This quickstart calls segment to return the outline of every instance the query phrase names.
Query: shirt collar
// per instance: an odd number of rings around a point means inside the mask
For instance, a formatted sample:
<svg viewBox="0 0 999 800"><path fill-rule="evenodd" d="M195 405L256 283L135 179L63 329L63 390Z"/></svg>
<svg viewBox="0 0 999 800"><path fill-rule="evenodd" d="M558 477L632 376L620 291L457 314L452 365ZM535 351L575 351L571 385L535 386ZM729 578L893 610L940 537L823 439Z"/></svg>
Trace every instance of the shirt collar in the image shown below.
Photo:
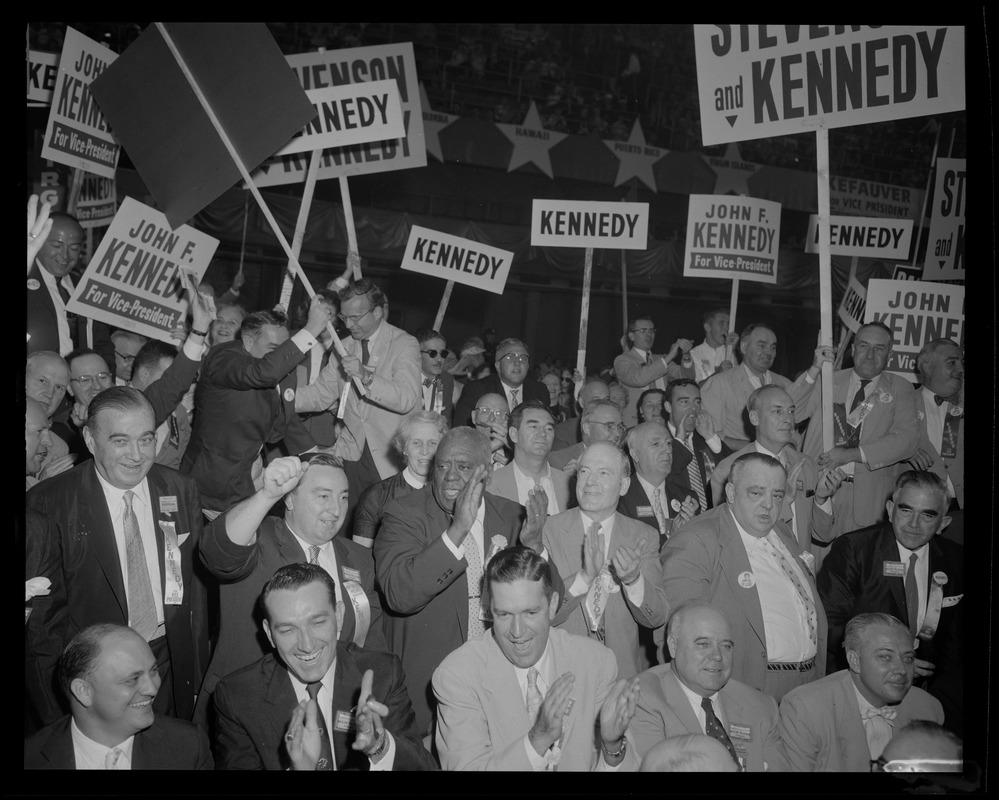
<svg viewBox="0 0 999 800"><path fill-rule="evenodd" d="M108 508L112 511L124 502L124 495L127 490L133 492L135 498L147 507L151 507L148 489L148 477L144 477L140 483L128 490L116 487L109 483L100 473L95 464L94 469L105 495L108 504Z"/></svg>
<svg viewBox="0 0 999 800"><path fill-rule="evenodd" d="M639 355L643 361L645 360L648 355L648 351L641 349L634 345L633 351Z"/></svg>
<svg viewBox="0 0 999 800"><path fill-rule="evenodd" d="M917 556L918 559L921 563L927 552L929 543L929 541L916 550L910 550L903 546L896 538L896 542L900 556L900 560L907 563L914 552Z"/></svg>
<svg viewBox="0 0 999 800"><path fill-rule="evenodd" d="M703 696L695 692L688 687L684 683L677 674L674 666L675 662L671 662L671 669L679 685L691 703L696 709L700 709ZM713 707L715 699L718 695L717 691L706 697L712 701ZM714 707L716 717L720 712L718 708Z"/></svg>
<svg viewBox="0 0 999 800"><path fill-rule="evenodd" d="M638 479L640 484L645 491L650 501L652 500L653 494L656 489L660 489L662 492L665 500L665 477L663 480L658 486L654 486L636 471L633 476Z"/></svg>
<svg viewBox="0 0 999 800"><path fill-rule="evenodd" d="M71 735L75 753L79 753L87 760L95 764L103 765L109 751L113 749L96 741L85 735L77 725L75 719L71 718ZM134 734L115 746L119 748L127 759L131 763L134 740Z"/></svg>
<svg viewBox="0 0 999 800"><path fill-rule="evenodd" d="M309 556L309 549L313 544L303 539L294 531L289 523L285 519L285 524L288 530L299 544L306 558ZM319 545L319 553L324 554L332 550L332 540Z"/></svg>

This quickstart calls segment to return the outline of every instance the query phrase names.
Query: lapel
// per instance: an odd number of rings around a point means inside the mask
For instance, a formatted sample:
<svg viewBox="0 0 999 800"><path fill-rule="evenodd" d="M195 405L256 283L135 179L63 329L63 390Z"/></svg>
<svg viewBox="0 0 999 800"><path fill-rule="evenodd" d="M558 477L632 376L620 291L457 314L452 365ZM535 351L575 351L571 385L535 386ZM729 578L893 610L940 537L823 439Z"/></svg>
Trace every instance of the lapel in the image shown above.
<svg viewBox="0 0 999 800"><path fill-rule="evenodd" d="M357 736L353 729L346 731L336 729L336 718L340 712L346 712L353 719L354 715L352 711L356 704L355 696L359 697L359 688L361 684L362 676L353 658L342 644L337 647L337 659L334 669L333 699L331 713L331 719L327 721L327 727L330 733L337 769L343 769L350 758L358 752L351 749L350 742ZM366 757L363 761L367 763Z"/></svg>
<svg viewBox="0 0 999 800"><path fill-rule="evenodd" d="M719 563L723 574L729 585L732 596L741 599L743 608L747 621L753 629L761 644L765 646L766 642L762 611L758 591L747 592L739 585L738 578L742 573L751 571L747 552L742 541L729 505L725 503L720 507L719 516Z"/></svg>
<svg viewBox="0 0 999 800"><path fill-rule="evenodd" d="M564 747L569 740L576 721L581 713L580 706L587 705L579 695L583 688L581 684L575 686L570 697L575 701L567 716L563 716L563 723L562 734L558 741L559 745ZM567 658L563 661L559 647L555 647L555 642L550 639L552 644L551 653L551 664L550 673L546 678L550 687L554 679L567 671L578 669L578 665L572 663L572 658ZM509 670L513 678L515 688L522 704L523 700L519 692L519 685L513 672ZM498 651L498 645L493 647Z"/></svg>
<svg viewBox="0 0 999 800"><path fill-rule="evenodd" d="M489 681L482 681L482 688L485 696L491 700L487 708L498 709L516 709L513 713L496 714L489 722L507 728L505 735L496 739L513 741L521 736L523 731L529 729L531 723L528 714L525 699L521 692L514 667L506 658L496 643L491 633L487 632L485 639L485 662L483 674L489 676ZM559 676L554 647L552 647L552 676L543 676L550 687L552 678Z"/></svg>
<svg viewBox="0 0 999 800"><path fill-rule="evenodd" d="M283 744L283 740L292 710L297 706L298 701L291 682L292 680L285 666L279 662L273 654L268 654L262 664L264 687L264 698L265 707L261 709L271 730L271 741L278 742L279 757L283 761L287 761L287 755Z"/></svg>
<svg viewBox="0 0 999 800"><path fill-rule="evenodd" d="M282 559L284 564L289 564L300 563L307 560L307 555L303 550L288 528L283 518L282 518L275 531L275 539L278 551Z"/></svg>
<svg viewBox="0 0 999 800"><path fill-rule="evenodd" d="M128 621L128 608L122 572L110 514L103 489L97 476L94 460L90 460L83 468L80 485L79 504L79 521L81 532L88 532L98 564L105 576L117 602L124 620Z"/></svg>
<svg viewBox="0 0 999 800"><path fill-rule="evenodd" d="M160 524L160 506L159 499L167 490L162 476L154 466L147 475L147 484L152 515L154 523L154 530L157 546L157 560L160 578L161 591L165 592L166 583L165 578L165 547L164 534ZM176 524L177 513L174 517ZM176 530L178 534L183 531Z"/></svg>
<svg viewBox="0 0 999 800"><path fill-rule="evenodd" d="M449 596L458 626L462 643L467 641L468 617L468 582L466 573L463 569L462 572L447 589L440 596ZM427 546L442 534L437 531L446 531L451 521L448 514L439 506L434 496L431 482L418 492L425 492L424 503L424 518L428 521L425 529L427 536ZM487 493L483 493L483 498L488 497ZM488 521L484 518L484 523Z"/></svg>
<svg viewBox="0 0 999 800"><path fill-rule="evenodd" d="M688 733L695 734L703 734L704 732L689 701L671 667L663 673L661 681L667 703L674 712Z"/></svg>
<svg viewBox="0 0 999 800"><path fill-rule="evenodd" d="M51 735L40 750L41 755L50 763L50 769L75 769L75 754L72 741L71 726L71 716L67 715L58 721Z"/></svg>
<svg viewBox="0 0 999 800"><path fill-rule="evenodd" d="M835 720L834 728L840 741L843 762L836 766L840 769L851 771L863 761L865 766L869 766L869 747L849 668L843 672L837 691L832 694L833 712ZM858 762L855 766L852 762L855 757Z"/></svg>
<svg viewBox="0 0 999 800"><path fill-rule="evenodd" d="M883 563L886 561L899 562L899 552L891 525L886 523L882 528L878 541L874 563L870 565L873 571L872 583L882 579L886 582L895 606L895 615L900 619L907 622L908 617L905 599L904 578L900 576L883 576Z"/></svg>
<svg viewBox="0 0 999 800"><path fill-rule="evenodd" d="M610 519L614 520L608 548L605 558L605 563L610 563L620 545L630 543L630 538L624 528L627 524L627 518L616 512Z"/></svg>

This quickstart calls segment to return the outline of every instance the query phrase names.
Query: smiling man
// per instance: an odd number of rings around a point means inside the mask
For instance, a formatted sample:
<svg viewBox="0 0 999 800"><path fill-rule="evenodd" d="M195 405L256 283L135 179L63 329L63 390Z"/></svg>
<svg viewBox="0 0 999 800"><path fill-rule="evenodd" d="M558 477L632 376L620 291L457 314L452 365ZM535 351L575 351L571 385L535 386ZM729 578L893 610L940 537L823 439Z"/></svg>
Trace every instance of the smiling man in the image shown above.
<svg viewBox="0 0 999 800"><path fill-rule="evenodd" d="M24 769L209 770L214 766L205 733L191 723L155 714L152 703L162 684L156 659L146 642L132 628L111 624L97 624L80 631L67 646L59 661L58 674L61 687L70 700L71 714L35 734L24 745Z"/></svg>
<svg viewBox="0 0 999 800"><path fill-rule="evenodd" d="M38 482L37 475L52 443L50 432L50 423L46 415L44 406L40 402L26 397L25 412L26 470L27 481L26 488L30 488Z"/></svg>
<svg viewBox="0 0 999 800"><path fill-rule="evenodd" d="M75 290L71 274L79 262L84 245L84 230L75 218L63 212L55 212L50 215L53 227L27 275L27 352L44 351L55 351L64 356L85 341L85 319L66 313L66 303Z"/></svg>
<svg viewBox="0 0 999 800"><path fill-rule="evenodd" d="M295 563L280 567L263 587L260 597L264 632L274 651L225 677L215 689L216 744L220 768L232 770L276 770L290 768L316 770L423 770L437 767L416 732L412 707L405 689L400 662L395 656L345 642L338 636L345 606L329 573L319 565Z"/></svg>
<svg viewBox="0 0 999 800"><path fill-rule="evenodd" d="M822 679L789 692L780 704L780 732L792 772L870 772L872 761L879 758L895 730L903 728L911 720L922 719L942 724L944 717L940 702L912 684L916 657L912 637L905 625L895 617L881 613L864 613L856 616L847 624L844 644L849 666Z"/></svg>

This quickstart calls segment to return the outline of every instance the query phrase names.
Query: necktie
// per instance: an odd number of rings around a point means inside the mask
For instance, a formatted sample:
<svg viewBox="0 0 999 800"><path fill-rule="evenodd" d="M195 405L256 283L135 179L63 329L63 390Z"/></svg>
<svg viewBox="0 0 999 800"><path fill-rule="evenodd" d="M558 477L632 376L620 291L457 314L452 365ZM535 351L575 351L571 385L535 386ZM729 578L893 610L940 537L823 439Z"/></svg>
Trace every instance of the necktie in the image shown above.
<svg viewBox="0 0 999 800"><path fill-rule="evenodd" d="M157 629L157 614L142 541L136 516L132 507L133 491L125 491L124 496L125 510L123 520L126 548L126 564L128 576L127 602L129 609L130 626L148 642Z"/></svg>
<svg viewBox="0 0 999 800"><path fill-rule="evenodd" d="M656 488L653 494L652 507L658 523L660 534L663 538L667 536L667 522L668 518L662 503L662 489Z"/></svg>
<svg viewBox="0 0 999 800"><path fill-rule="evenodd" d="M645 358L645 365L647 366L652 364L652 356L651 352L647 352Z"/></svg>
<svg viewBox="0 0 999 800"><path fill-rule="evenodd" d="M467 562L466 575L468 586L468 640L480 639L485 630L481 615L482 558L471 530L464 539L463 545L465 557Z"/></svg>
<svg viewBox="0 0 999 800"><path fill-rule="evenodd" d="M860 386L852 401L850 409L848 413L852 413L863 401L865 396L865 387L872 381L868 379L862 379L860 382Z"/></svg>
<svg viewBox="0 0 999 800"><path fill-rule="evenodd" d="M118 765L124 752L118 747L114 747L107 752L105 759L105 770L119 770L124 768Z"/></svg>
<svg viewBox="0 0 999 800"><path fill-rule="evenodd" d="M423 379L423 386L425 387L429 387L436 382L433 378L428 377Z"/></svg>
<svg viewBox="0 0 999 800"><path fill-rule="evenodd" d="M729 736L724 729L714 712L711 699L707 697L703 697L701 701L701 706L705 713L705 733L709 736L716 739L724 745L736 763L741 765L734 747Z"/></svg>
<svg viewBox="0 0 999 800"><path fill-rule="evenodd" d="M877 759L882 753L885 747L892 737L894 720L897 714L896 710L888 705L880 708L870 707L865 708L862 715L865 731L872 759Z"/></svg>
<svg viewBox="0 0 999 800"><path fill-rule="evenodd" d="M909 560L909 567L905 577L904 584L905 599L909 626L914 638L918 633L917 625L919 606L919 598L918 587L916 577L916 570L918 562L918 554L912 553Z"/></svg>
<svg viewBox="0 0 999 800"><path fill-rule="evenodd" d="M944 403L949 401L953 402L955 396L944 397L934 394L934 402L938 407Z"/></svg>
<svg viewBox="0 0 999 800"><path fill-rule="evenodd" d="M603 623L603 617L608 597L611 579L606 562L588 589L586 601L586 606L589 617L590 633L601 642L605 642L605 633ZM600 523L594 522L591 528L591 536L596 542L600 531Z"/></svg>
<svg viewBox="0 0 999 800"><path fill-rule="evenodd" d="M511 410L517 406L520 402L519 397L519 389L511 389Z"/></svg>
<svg viewBox="0 0 999 800"><path fill-rule="evenodd" d="M60 277L57 281L57 288L59 292L61 298L64 304L66 304L70 301L71 294L69 290L63 283Z"/></svg>
<svg viewBox="0 0 999 800"><path fill-rule="evenodd" d="M318 564L319 562L318 558L319 558L320 547L317 545L309 545L309 564Z"/></svg>
<svg viewBox="0 0 999 800"><path fill-rule="evenodd" d="M528 684L526 701L527 709L532 727L536 720L543 701L543 697L538 687L538 671L535 667L531 667L527 674Z"/></svg>
<svg viewBox="0 0 999 800"><path fill-rule="evenodd" d="M369 349L368 347L369 343L369 339L361 339L362 357L362 364L367 366L369 358Z"/></svg>
<svg viewBox="0 0 999 800"><path fill-rule="evenodd" d="M695 493L698 500L701 511L707 510L708 506L703 480L700 471L700 467L697 453L694 447L693 433L688 437L687 447L693 456L687 467L689 481L692 489Z"/></svg>
<svg viewBox="0 0 999 800"><path fill-rule="evenodd" d="M813 645L817 643L817 615L813 599L803 585L792 564L788 561L781 548L777 547L769 537L776 534L772 532L764 540L771 554L775 559L783 572L795 589L806 611L810 639Z"/></svg>
<svg viewBox="0 0 999 800"><path fill-rule="evenodd" d="M307 691L311 700L316 701L317 707L317 721L321 743L320 756L317 762L316 770L324 770L329 771L333 770L333 763L332 748L323 712L322 707L317 698L318 692L322 686L321 682L315 682L307 685Z"/></svg>

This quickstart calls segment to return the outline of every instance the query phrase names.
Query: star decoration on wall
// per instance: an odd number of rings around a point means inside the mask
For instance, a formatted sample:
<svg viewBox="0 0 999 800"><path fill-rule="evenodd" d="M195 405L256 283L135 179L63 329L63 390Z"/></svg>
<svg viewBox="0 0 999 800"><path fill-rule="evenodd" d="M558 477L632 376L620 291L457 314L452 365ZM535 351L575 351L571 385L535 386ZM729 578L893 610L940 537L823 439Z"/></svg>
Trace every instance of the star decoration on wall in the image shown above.
<svg viewBox="0 0 999 800"><path fill-rule="evenodd" d="M743 161L741 155L738 144L733 142L728 145L723 159L701 155L710 168L715 172L717 176L713 194L717 195L734 194L744 196L751 196L747 181L762 167L760 165Z"/></svg>
<svg viewBox="0 0 999 800"><path fill-rule="evenodd" d="M566 138L568 134L543 129L540 116L533 100L522 125L496 123L497 127L514 145L508 166L508 173L531 162L552 179L553 175L549 152L552 147Z"/></svg>
<svg viewBox="0 0 999 800"><path fill-rule="evenodd" d="M424 125L424 139L427 153L434 156L437 160L443 163L443 158L439 135L441 131L460 118L458 116L432 110L423 82L420 82L420 93L422 113Z"/></svg>
<svg viewBox="0 0 999 800"><path fill-rule="evenodd" d="M616 187L635 177L654 192L658 191L653 172L653 165L667 154L668 150L652 147L646 144L640 121L636 118L627 142L604 140L605 144L619 160L619 166L615 183Z"/></svg>

